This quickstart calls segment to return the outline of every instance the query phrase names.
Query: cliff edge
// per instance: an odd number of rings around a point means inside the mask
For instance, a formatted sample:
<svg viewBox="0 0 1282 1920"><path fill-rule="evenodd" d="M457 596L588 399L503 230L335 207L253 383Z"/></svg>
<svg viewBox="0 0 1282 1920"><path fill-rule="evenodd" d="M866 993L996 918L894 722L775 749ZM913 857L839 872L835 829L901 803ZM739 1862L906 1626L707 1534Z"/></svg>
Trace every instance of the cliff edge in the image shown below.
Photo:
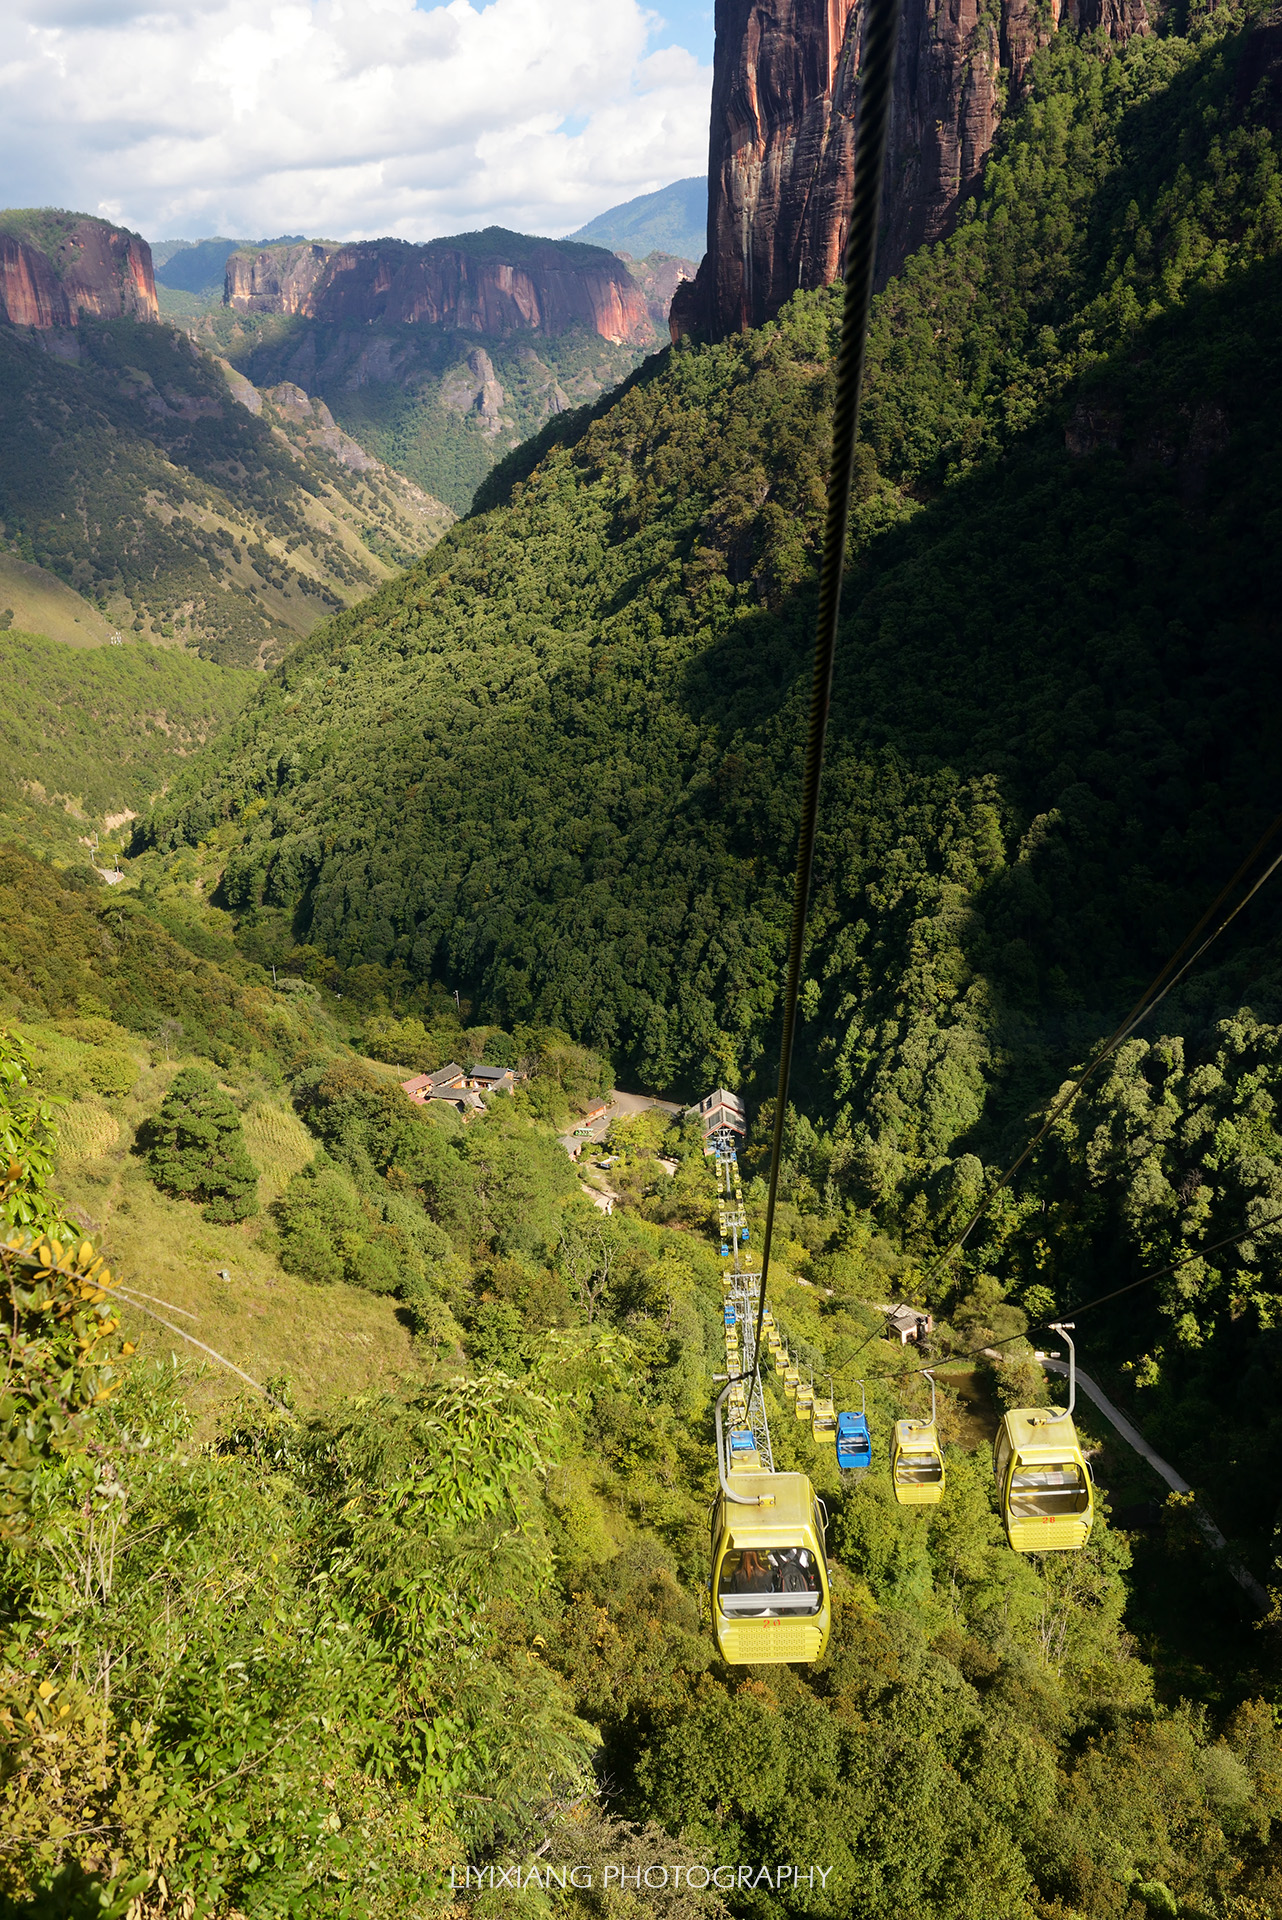
<svg viewBox="0 0 1282 1920"><path fill-rule="evenodd" d="M672 338L688 332L717 340L770 319L795 290L828 285L840 275L853 177L855 112L863 12L857 0L717 0L710 148L707 252L695 280L677 289L669 319ZM883 285L912 250L949 232L966 197L973 192L1000 122L1003 99L1019 96L1033 52L1064 24L1123 40L1149 29L1144 0L1079 0L1069 9L1035 0L905 0L896 72L877 275Z"/></svg>
<svg viewBox="0 0 1282 1920"><path fill-rule="evenodd" d="M646 345L654 336L644 292L619 258L605 250L580 243L539 240L495 228L419 245L392 239L342 244L321 241L239 250L226 263L226 304L241 311L295 314L322 321L438 325L497 338L525 331L559 335L580 324L613 344Z"/></svg>
<svg viewBox="0 0 1282 1920"><path fill-rule="evenodd" d="M0 212L0 319L12 325L42 329L76 326L82 315L155 321L159 318L150 246L140 235L93 216L46 209Z"/></svg>

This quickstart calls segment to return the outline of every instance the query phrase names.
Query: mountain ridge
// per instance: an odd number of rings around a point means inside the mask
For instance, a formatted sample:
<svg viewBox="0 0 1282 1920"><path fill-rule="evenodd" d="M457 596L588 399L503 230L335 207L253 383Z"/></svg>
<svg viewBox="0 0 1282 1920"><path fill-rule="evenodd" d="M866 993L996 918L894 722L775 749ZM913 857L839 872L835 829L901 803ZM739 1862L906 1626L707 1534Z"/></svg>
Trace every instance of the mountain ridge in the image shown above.
<svg viewBox="0 0 1282 1920"><path fill-rule="evenodd" d="M150 248L141 235L96 217L51 208L0 212L0 322L40 330L76 326L82 317L157 320L158 306Z"/></svg>

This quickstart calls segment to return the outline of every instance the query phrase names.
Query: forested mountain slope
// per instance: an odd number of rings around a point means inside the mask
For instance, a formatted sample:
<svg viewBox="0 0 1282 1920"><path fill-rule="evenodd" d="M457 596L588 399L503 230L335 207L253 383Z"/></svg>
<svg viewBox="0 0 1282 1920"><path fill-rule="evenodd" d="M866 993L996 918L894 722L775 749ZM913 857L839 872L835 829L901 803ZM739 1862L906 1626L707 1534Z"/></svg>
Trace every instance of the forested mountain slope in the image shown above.
<svg viewBox="0 0 1282 1920"><path fill-rule="evenodd" d="M119 628L183 642L226 664L253 665L275 657L328 613L370 591L395 569L428 550L452 517L449 510L370 456L337 429L331 416L291 385L263 394L169 327L128 319L87 319L78 328L36 331L0 325L0 539L8 550L51 571L102 611Z"/></svg>
<svg viewBox="0 0 1282 1920"><path fill-rule="evenodd" d="M1139 41L1118 55L1063 39L1039 58L1035 96L1011 127L972 220L895 282L878 305L806 1009L816 1097L919 1166L982 1122L990 1077L1073 1052L1175 941L1259 826L1276 689L1268 670L1277 597L1266 520L1278 455L1277 175L1262 32ZM325 630L264 687L229 752L153 821L160 845L239 821L223 884L238 915L268 915L335 954L441 972L500 1013L554 1017L662 1085L754 1074L772 1013L783 928L837 296L798 298L777 325L712 350L674 353L565 448L553 447L509 504L458 527L428 562Z"/></svg>

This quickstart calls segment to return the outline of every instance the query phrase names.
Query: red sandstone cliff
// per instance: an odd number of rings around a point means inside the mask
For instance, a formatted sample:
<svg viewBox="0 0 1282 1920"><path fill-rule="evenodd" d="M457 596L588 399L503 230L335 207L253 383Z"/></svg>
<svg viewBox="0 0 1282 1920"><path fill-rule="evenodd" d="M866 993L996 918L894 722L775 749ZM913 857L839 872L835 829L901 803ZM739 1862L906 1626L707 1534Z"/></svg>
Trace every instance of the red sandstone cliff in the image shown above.
<svg viewBox="0 0 1282 1920"><path fill-rule="evenodd" d="M560 334L581 323L612 343L646 344L655 332L643 293L618 257L583 244L533 241L492 228L481 235L417 245L394 240L337 244L324 242L277 246L234 253L227 263L226 301L242 311L294 313L334 322L428 323L491 336L531 331Z"/></svg>
<svg viewBox="0 0 1282 1920"><path fill-rule="evenodd" d="M0 216L0 321L41 329L76 325L82 315L155 321L159 319L150 248L141 236L90 216L42 211L32 216Z"/></svg>
<svg viewBox="0 0 1282 1920"><path fill-rule="evenodd" d="M855 105L863 12L858 0L718 0L710 147L708 250L695 281L678 290L670 315L672 335L691 330L716 338L769 319L795 290L827 285L839 275L852 187ZM1060 0L1051 0L1048 15L1032 0L904 0L889 143L878 279L883 284L914 248L946 234L975 185L999 124L1003 91L1019 93L1034 49L1062 24ZM1149 28L1143 0L1074 0L1062 22L1123 39Z"/></svg>

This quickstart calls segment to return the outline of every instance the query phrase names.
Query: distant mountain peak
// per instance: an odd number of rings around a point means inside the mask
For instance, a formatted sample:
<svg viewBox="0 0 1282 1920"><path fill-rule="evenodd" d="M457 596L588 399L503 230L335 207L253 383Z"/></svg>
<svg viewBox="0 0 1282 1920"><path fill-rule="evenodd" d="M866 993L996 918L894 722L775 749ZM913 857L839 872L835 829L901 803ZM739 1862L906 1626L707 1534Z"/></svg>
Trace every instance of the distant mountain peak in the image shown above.
<svg viewBox="0 0 1282 1920"><path fill-rule="evenodd" d="M569 237L574 240L593 242L638 259L657 251L697 263L703 256L706 246L708 193L707 176L696 176L679 181L606 210Z"/></svg>

